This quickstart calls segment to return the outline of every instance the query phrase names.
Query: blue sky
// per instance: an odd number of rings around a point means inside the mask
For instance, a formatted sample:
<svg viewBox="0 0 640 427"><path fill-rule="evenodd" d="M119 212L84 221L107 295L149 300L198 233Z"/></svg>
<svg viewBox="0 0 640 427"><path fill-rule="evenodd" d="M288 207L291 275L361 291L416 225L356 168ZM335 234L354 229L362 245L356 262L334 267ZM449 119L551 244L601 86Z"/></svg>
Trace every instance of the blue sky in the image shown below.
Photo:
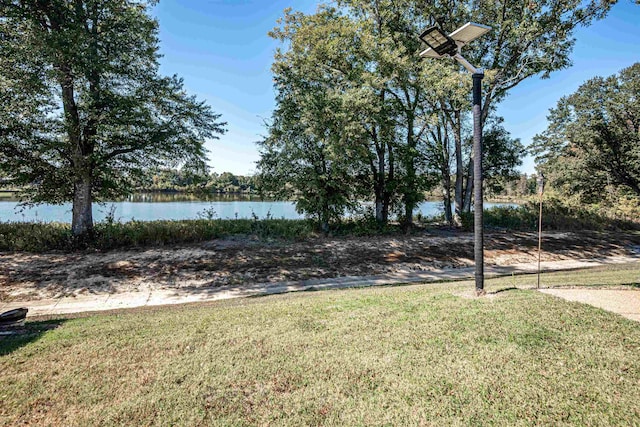
<svg viewBox="0 0 640 427"><path fill-rule="evenodd" d="M187 90L208 102L227 124L228 132L218 140L207 143L213 170L219 173L227 171L241 175L252 174L259 156L255 144L265 132L263 124L270 116L274 105L274 93L270 68L277 42L267 36L287 6L310 14L315 11L319 0L161 0L155 11L160 23L161 52L164 56L161 61L161 73L176 74L184 78ZM561 96L571 94L586 80L597 75L608 76L640 60L640 7L631 0L620 0L605 19L577 31L572 68L551 74L550 78L544 80L534 77L521 83L497 109L505 119L505 127L527 146L532 137L546 128L546 118L549 108L554 107ZM529 174L534 171L533 159L526 158L521 170Z"/></svg>

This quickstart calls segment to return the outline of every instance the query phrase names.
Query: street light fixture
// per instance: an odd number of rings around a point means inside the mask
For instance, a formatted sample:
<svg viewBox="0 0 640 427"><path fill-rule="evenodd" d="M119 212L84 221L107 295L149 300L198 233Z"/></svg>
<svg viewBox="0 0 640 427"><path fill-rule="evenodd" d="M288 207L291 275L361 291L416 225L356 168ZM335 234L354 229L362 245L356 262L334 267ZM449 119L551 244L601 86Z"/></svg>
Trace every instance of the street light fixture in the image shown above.
<svg viewBox="0 0 640 427"><path fill-rule="evenodd" d="M473 136L474 168L474 249L476 295L484 294L484 256L483 209L482 137L481 108L482 80L484 76L484 69L474 67L459 53L462 47L491 30L488 26L469 22L448 35L438 26L433 26L427 29L421 34L420 39L430 47L420 53L420 57L441 58L453 58L472 74L473 84L473 109L474 131Z"/></svg>

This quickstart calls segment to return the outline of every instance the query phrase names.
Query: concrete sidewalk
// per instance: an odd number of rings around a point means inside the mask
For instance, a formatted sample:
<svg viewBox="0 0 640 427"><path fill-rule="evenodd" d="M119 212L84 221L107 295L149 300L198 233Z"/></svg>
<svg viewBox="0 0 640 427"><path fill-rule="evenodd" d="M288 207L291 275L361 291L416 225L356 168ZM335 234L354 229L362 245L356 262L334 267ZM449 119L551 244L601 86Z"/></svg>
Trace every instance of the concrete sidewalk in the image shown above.
<svg viewBox="0 0 640 427"><path fill-rule="evenodd" d="M569 301L578 302L591 305L620 315L629 319L640 322L640 290L629 289L621 290L597 289L541 289L540 292L555 296Z"/></svg>
<svg viewBox="0 0 640 427"><path fill-rule="evenodd" d="M471 279L474 277L474 267L463 268L387 274L375 276L345 277L329 279L315 279L296 282L285 282L250 284L239 286L229 286L205 288L193 288L181 287L169 289L153 289L145 291L102 294L30 301L0 302L0 312L21 307L29 308L28 316L51 315L141 307L211 301L244 297L302 291L336 289L387 285L409 283L423 283ZM640 261L640 254L635 256L597 258L599 259L542 262L542 270L546 272L594 267L609 264L620 264ZM536 273L538 263L524 263L507 266L485 266L485 278L516 274Z"/></svg>

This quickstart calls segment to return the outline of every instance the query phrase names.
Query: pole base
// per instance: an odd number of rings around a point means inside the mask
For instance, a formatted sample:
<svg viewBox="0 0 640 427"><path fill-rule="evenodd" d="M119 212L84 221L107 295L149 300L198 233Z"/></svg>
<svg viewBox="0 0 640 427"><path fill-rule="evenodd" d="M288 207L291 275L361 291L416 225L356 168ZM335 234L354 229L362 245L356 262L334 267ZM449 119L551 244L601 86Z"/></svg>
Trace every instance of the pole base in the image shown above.
<svg viewBox="0 0 640 427"><path fill-rule="evenodd" d="M476 297L481 297L486 295L486 291L483 289L476 289L475 291Z"/></svg>

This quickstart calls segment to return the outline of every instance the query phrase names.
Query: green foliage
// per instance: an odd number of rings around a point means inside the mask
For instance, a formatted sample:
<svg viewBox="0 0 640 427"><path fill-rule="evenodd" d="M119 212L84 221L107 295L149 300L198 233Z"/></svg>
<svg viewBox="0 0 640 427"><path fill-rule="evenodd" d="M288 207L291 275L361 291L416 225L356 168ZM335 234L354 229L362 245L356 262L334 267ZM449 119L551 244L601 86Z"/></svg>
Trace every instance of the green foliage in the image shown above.
<svg viewBox="0 0 640 427"><path fill-rule="evenodd" d="M224 220L218 219L210 220L206 219L175 221L134 221L123 223L106 221L96 224L90 241L80 241L73 236L69 224L49 223L0 222L0 251L15 251L38 252L54 250L65 250L86 249L109 250L121 248L147 247L196 243L218 238L236 235L254 236L260 238L301 239L315 234L315 226L312 222L303 220L262 219L252 219Z"/></svg>
<svg viewBox="0 0 640 427"><path fill-rule="evenodd" d="M347 210L354 208L357 203L357 188L352 179L355 170L351 155L358 155L351 147L354 136L348 131L349 121L342 113L343 100L329 82L330 77L320 64L313 62L319 53L308 47L318 45L318 50L334 48L331 31L321 33L328 28L340 28L341 22L331 9L307 18L297 14L287 15L285 27L272 36L290 41L290 49L287 53L277 52L273 69L277 96L275 109L267 138L259 143L262 157L258 164L261 189L278 198L295 199L297 211L315 219L327 230L329 223L339 220ZM325 38L324 44L319 44Z"/></svg>
<svg viewBox="0 0 640 427"><path fill-rule="evenodd" d="M209 173L207 169L199 171L195 171L187 169L165 168L147 170L145 179L138 184L136 191L140 192L151 191L175 191L195 193L205 192L212 193L252 193L257 192L258 185L256 176L243 176L235 175L229 172L218 173L214 172Z"/></svg>
<svg viewBox="0 0 640 427"><path fill-rule="evenodd" d="M500 228L512 230L519 230L532 231L537 230L538 224L538 212L534 203L528 203L524 205L516 207L495 207L485 210L484 215L484 222L486 227L495 228ZM469 229L473 229L473 212L467 214L463 217L465 226ZM549 229L551 224L549 220L546 216L544 217L545 229Z"/></svg>
<svg viewBox="0 0 640 427"><path fill-rule="evenodd" d="M640 230L640 208L637 204L624 210L612 210L606 207L595 205L569 204L565 201L555 198L546 198L543 202L543 230L561 230L568 231L591 230ZM484 211L484 225L491 228L502 228L512 230L536 231L538 227L539 209L538 200L529 202L517 207L494 207ZM463 226L467 229L473 229L473 213L463 215Z"/></svg>
<svg viewBox="0 0 640 427"><path fill-rule="evenodd" d="M71 249L73 246L73 242L70 225L61 223L21 222L0 222L0 250L5 251L16 251L37 252L51 250Z"/></svg>
<svg viewBox="0 0 640 427"><path fill-rule="evenodd" d="M485 124L485 137L491 138L488 125L498 103L507 96L509 91L524 80L536 75L546 78L554 71L568 67L574 42L573 33L576 27L588 25L592 20L602 18L614 2L607 0L542 0L544 1L414 2L414 11L431 25L435 23L433 17L437 17L447 31L451 31L470 21L491 25L492 30L463 50L464 56L473 64L486 70L483 82L482 119ZM469 212L471 208L473 185L473 154L471 150L469 116L471 80L467 72L457 65L431 66L424 90L432 92L428 99L434 110L435 129L427 134L431 142L430 159L440 173L444 192L445 213L451 201L451 176L456 176L454 185L456 212ZM489 169L494 163L502 173L511 173L508 169L517 166L522 148L512 144L513 151L504 151L494 142L513 143L506 133L507 139L492 141L486 138L485 165ZM447 61L427 61L443 64Z"/></svg>
<svg viewBox="0 0 640 427"><path fill-rule="evenodd" d="M159 76L158 22L149 14L154 1L96 0L26 2L14 0L0 2L0 170L8 174L12 184L25 189L24 196L32 203L73 201L73 234L89 233L92 226L91 201L112 199L127 193L143 178L144 171L151 167L182 165L186 169L202 170L206 156L204 141L224 132L224 125L205 103L186 93L181 78Z"/></svg>
<svg viewBox="0 0 640 427"><path fill-rule="evenodd" d="M470 210L473 184L471 177L472 165L469 134L471 77L454 62L421 59L417 54L422 47L416 36L425 26L434 24L434 17L442 17L451 30L469 21L489 23L494 29L465 52L473 64L486 69L482 119L486 125L486 170L490 176L512 176L523 152L520 142L511 138L498 121L490 121L495 104L524 79L540 73L544 77L569 65L573 30L605 15L611 5L609 0L548 0L536 2L418 2L414 0L342 0L322 6L312 15L288 11L271 35L286 46L276 52L273 68L278 103L266 140L262 142L261 176L269 190L300 198L299 208L327 221L337 219L355 198L375 200L377 221L384 223L400 201L404 206L403 221L410 226L414 208L438 181L450 193L452 168L455 164L456 208Z"/></svg>
<svg viewBox="0 0 640 427"><path fill-rule="evenodd" d="M214 239L232 236L249 236L260 239L276 239L295 240L318 236L318 223L311 220L295 220L275 219L268 216L262 220L254 215L253 219L239 219L229 220L205 218L194 220L170 221L133 221L122 223L107 219L106 221L95 224L91 239L79 239L72 234L70 225L62 223L27 222L0 222L0 251L44 252L54 250L68 251L89 249L102 250L111 250L123 248L169 246L181 244L199 243ZM343 221L332 223L329 229L323 230L335 236L370 236L400 233L402 228L397 224L382 225L371 215L361 215Z"/></svg>
<svg viewBox="0 0 640 427"><path fill-rule="evenodd" d="M439 5L447 23L453 29L469 21L483 23L491 26L492 30L486 35L474 42L473 49L465 49L465 57L474 65L483 67L486 71L483 106L483 117L487 118L494 103L506 97L509 90L530 77L538 75L547 79L553 71L564 69L571 65L570 57L575 41L573 35L576 28L589 25L593 20L604 18L615 1L609 0L538 0L536 1L506 1L456 2L455 6Z"/></svg>
<svg viewBox="0 0 640 427"><path fill-rule="evenodd" d="M637 63L608 78L596 77L583 84L575 93L560 100L557 107L551 110L547 130L534 138L534 153L554 187L566 194L578 194L583 202L602 202L611 192L602 190L608 186L614 186L613 191L632 194L640 197L640 102L640 63Z"/></svg>
<svg viewBox="0 0 640 427"><path fill-rule="evenodd" d="M420 45L415 36L419 23L413 22L404 2L384 2L384 7L377 8L372 2L338 2L337 7L323 5L312 15L288 12L271 35L286 44L286 49L277 51L273 68L276 85L278 107L274 114L269 137L262 143L263 153L259 166L266 183L273 175L283 178L268 187L275 187L303 199L298 206L305 211L334 221L359 198L375 197L377 220L385 223L393 204L402 198L410 215L424 192L434 183L426 173L428 166L419 152L420 132L415 129L423 124L419 117L424 106L420 100L422 61L414 54Z"/></svg>
<svg viewBox="0 0 640 427"><path fill-rule="evenodd" d="M504 176L490 177L485 180L485 196L487 200L495 199L500 200L511 200L520 201L528 199L537 194L537 175L519 174L516 176Z"/></svg>
<svg viewBox="0 0 640 427"><path fill-rule="evenodd" d="M506 179L514 179L520 176L515 167L522 165L522 158L525 154L525 149L519 139L511 138L509 133L502 124L504 120L502 117L492 117L485 125L485 129L483 129L483 178L490 183L496 181L498 177Z"/></svg>

